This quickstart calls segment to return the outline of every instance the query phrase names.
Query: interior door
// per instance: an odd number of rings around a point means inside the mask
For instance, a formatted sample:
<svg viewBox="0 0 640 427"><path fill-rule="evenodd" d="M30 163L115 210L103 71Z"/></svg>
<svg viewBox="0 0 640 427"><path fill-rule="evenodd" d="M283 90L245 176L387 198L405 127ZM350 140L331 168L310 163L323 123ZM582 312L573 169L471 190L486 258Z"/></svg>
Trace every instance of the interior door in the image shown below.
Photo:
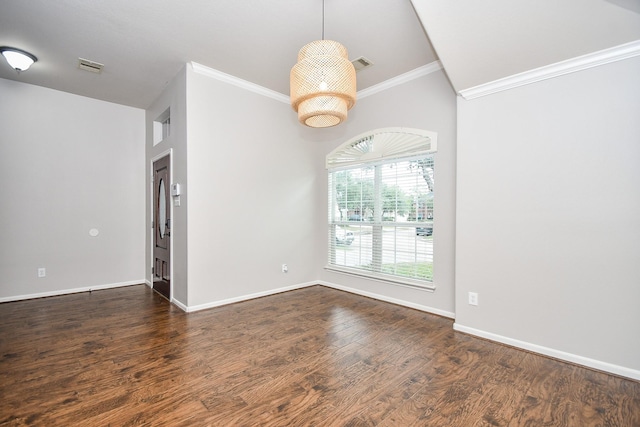
<svg viewBox="0 0 640 427"><path fill-rule="evenodd" d="M153 271L153 289L168 299L171 300L170 271L170 239L171 235L170 200L169 156L167 155L153 163L154 175L153 189L154 217L154 247L153 256L154 260Z"/></svg>

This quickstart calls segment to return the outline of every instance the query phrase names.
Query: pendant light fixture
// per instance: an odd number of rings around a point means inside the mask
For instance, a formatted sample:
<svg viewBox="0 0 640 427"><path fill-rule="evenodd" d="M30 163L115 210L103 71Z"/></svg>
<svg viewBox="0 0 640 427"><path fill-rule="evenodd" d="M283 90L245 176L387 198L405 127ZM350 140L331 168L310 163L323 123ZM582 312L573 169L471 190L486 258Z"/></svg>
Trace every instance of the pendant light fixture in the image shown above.
<svg viewBox="0 0 640 427"><path fill-rule="evenodd" d="M352 108L356 101L356 73L353 65L348 59L347 49L341 44L335 41L324 39L324 0L323 0L322 23L322 39L311 42L301 48L298 55L298 61L291 70L290 77L290 94L292 107L297 112L300 123L310 127L319 128L334 126L339 124L346 120L348 110Z"/></svg>
<svg viewBox="0 0 640 427"><path fill-rule="evenodd" d="M4 46L0 47L0 52L5 58L9 64L12 68L19 72L27 70L37 59L34 55L20 49Z"/></svg>

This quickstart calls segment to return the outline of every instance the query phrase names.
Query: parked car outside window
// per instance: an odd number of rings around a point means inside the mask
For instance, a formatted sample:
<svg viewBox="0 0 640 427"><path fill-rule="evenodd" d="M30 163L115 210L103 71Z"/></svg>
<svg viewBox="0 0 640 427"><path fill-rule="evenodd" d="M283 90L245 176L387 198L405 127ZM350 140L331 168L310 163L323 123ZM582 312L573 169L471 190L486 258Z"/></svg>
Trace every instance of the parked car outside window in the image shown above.
<svg viewBox="0 0 640 427"><path fill-rule="evenodd" d="M431 236L433 233L433 226L434 225L431 224L420 227L416 227L416 235L421 236Z"/></svg>
<svg viewBox="0 0 640 427"><path fill-rule="evenodd" d="M353 232L344 229L340 227L336 227L335 235L337 244L349 245L353 242L354 238L354 236Z"/></svg>

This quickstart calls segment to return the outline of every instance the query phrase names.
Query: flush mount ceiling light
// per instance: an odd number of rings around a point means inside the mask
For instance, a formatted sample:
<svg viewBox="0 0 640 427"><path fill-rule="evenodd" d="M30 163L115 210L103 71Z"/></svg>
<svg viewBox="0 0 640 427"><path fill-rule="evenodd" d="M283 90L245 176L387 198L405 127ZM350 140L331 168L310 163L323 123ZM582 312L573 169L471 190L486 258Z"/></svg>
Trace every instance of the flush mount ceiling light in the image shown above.
<svg viewBox="0 0 640 427"><path fill-rule="evenodd" d="M0 51L7 61L12 68L19 72L27 70L37 59L34 55L20 49L9 47L4 46L0 47Z"/></svg>
<svg viewBox="0 0 640 427"><path fill-rule="evenodd" d="M339 124L346 120L348 110L352 108L356 100L356 73L353 65L348 59L347 49L341 44L335 41L324 39L324 0L323 1L322 28L322 39L311 42L301 48L298 55L298 61L291 70L290 77L290 94L292 107L297 112L300 123L310 127L319 128L334 126Z"/></svg>

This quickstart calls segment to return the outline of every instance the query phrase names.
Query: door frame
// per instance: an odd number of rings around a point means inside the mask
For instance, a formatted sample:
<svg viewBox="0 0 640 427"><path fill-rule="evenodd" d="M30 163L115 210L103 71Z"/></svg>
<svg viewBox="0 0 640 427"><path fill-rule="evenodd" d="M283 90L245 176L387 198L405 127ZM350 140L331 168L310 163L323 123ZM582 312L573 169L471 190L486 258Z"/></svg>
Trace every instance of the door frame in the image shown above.
<svg viewBox="0 0 640 427"><path fill-rule="evenodd" d="M150 281L148 282L153 290L153 285L154 273L151 272L155 262L154 255L155 233L154 215L155 211L154 202L154 163L164 157L169 156L169 189L174 182L173 171L173 149L170 148L150 158L150 162L149 197L150 201L149 224L150 235L149 248L150 252L148 261L150 266ZM174 302L173 292L174 278L174 269L173 265L174 255L174 223L174 207L173 198L169 190L170 196L168 201L169 205L171 222L171 232L169 240L169 257L170 281L169 292L170 296L169 301Z"/></svg>

